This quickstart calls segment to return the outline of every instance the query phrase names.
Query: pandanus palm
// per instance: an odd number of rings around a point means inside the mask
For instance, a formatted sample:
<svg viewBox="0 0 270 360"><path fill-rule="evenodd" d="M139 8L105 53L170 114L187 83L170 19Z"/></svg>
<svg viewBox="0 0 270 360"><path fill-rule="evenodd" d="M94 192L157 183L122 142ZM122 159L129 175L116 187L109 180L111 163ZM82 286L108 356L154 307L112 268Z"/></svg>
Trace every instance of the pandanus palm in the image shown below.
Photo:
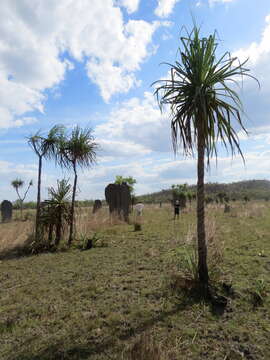
<svg viewBox="0 0 270 360"><path fill-rule="evenodd" d="M58 151L59 138L63 137L65 129L62 125L55 125L49 132L47 136L40 135L40 131L33 135L28 138L28 142L29 146L33 149L39 160L38 171L37 196L36 222L35 229L35 235L37 241L39 236L39 231L41 208L41 182L42 164L43 158L56 158Z"/></svg>
<svg viewBox="0 0 270 360"><path fill-rule="evenodd" d="M19 191L19 189L23 187L24 185L24 181L19 178L17 178L11 182L11 184L14 188L16 191L17 195L19 199L20 205L20 209L21 217L22 219L23 203L24 201L30 188L33 184L33 182L31 179L26 190L24 194L25 195L21 195Z"/></svg>
<svg viewBox="0 0 270 360"><path fill-rule="evenodd" d="M48 211L44 214L46 218L49 232L49 243L51 243L52 238L53 230L55 230L55 246L57 247L60 242L65 224L70 224L70 202L71 186L68 182L68 180L63 179L57 182L57 188L51 187L48 190L48 192L50 199L45 201Z"/></svg>
<svg viewBox="0 0 270 360"><path fill-rule="evenodd" d="M238 128L247 132L242 122L242 103L233 85L244 76L252 77L245 65L247 60L241 63L237 58L232 56L227 52L219 58L216 57L217 43L216 33L207 37L200 37L200 29L195 25L190 33L185 37L181 37L181 44L179 50L180 62L176 61L175 64L170 64L170 78L166 80L159 80L153 84L156 88L155 93L161 109L166 105L170 107L171 119L172 140L175 153L181 144L186 155L194 155L194 148L197 148L197 230L198 252L198 273L200 282L204 289L208 290L208 280L207 251L205 231L204 192L204 182L205 158L208 166L211 156L217 156L217 142L222 143L233 155L238 151L243 158L237 133L232 124L233 119Z"/></svg>
<svg viewBox="0 0 270 360"><path fill-rule="evenodd" d="M83 129L78 126L76 126L72 131L69 137L65 138L63 136L60 146L60 150L58 156L58 161L61 166L68 168L72 168L74 175L74 179L72 195L71 212L70 228L68 244L70 246L72 242L73 238L74 228L74 217L75 201L77 185L77 181L78 177L77 170L78 166L82 168L88 168L92 166L96 161L96 152L98 148L98 144L94 142L94 137L91 129L87 128Z"/></svg>

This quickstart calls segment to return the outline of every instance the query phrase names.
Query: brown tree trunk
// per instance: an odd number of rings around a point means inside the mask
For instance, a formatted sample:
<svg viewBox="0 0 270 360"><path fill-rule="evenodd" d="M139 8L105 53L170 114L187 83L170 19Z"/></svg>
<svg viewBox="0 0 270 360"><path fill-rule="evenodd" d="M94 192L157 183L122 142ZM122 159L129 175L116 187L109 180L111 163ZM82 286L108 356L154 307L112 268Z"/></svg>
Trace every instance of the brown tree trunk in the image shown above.
<svg viewBox="0 0 270 360"><path fill-rule="evenodd" d="M16 192L18 196L20 204L20 215L22 221L23 218L23 205L22 200L19 193L18 188L16 188Z"/></svg>
<svg viewBox="0 0 270 360"><path fill-rule="evenodd" d="M48 236L48 244L51 245L53 236L53 226L54 228L53 224L51 224L49 225Z"/></svg>
<svg viewBox="0 0 270 360"><path fill-rule="evenodd" d="M205 145L203 128L203 124L201 123L198 128L198 149L197 172L197 228L198 250L198 272L200 284L202 285L203 289L207 291L209 276L208 278L207 255L206 237L205 230L205 211L204 207L205 203L204 184L204 167L205 149Z"/></svg>
<svg viewBox="0 0 270 360"><path fill-rule="evenodd" d="M22 221L23 219L23 204L21 200L20 201L20 215Z"/></svg>
<svg viewBox="0 0 270 360"><path fill-rule="evenodd" d="M74 217L75 203L76 189L77 183L77 179L76 164L73 164L74 176L75 174L74 178L73 191L72 198L71 211L70 228L68 244L69 247L71 244L73 239L74 225Z"/></svg>
<svg viewBox="0 0 270 360"><path fill-rule="evenodd" d="M55 244L57 248L59 244L61 239L62 231L62 210L60 206L58 212L57 218L58 216L56 227L56 233Z"/></svg>
<svg viewBox="0 0 270 360"><path fill-rule="evenodd" d="M41 205L40 207L41 201L41 181L42 163L42 156L39 155L39 160L38 177L37 196L37 202L36 215L35 234L35 240L38 241L39 239L39 235L40 219Z"/></svg>

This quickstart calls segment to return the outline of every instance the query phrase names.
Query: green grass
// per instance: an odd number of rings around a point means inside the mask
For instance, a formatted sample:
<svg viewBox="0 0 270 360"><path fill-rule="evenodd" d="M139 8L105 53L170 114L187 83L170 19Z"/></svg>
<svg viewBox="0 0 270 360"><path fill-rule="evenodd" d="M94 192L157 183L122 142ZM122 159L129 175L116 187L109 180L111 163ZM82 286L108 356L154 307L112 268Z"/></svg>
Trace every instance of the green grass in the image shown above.
<svg viewBox="0 0 270 360"><path fill-rule="evenodd" d="M188 289L187 283L182 283L183 273L188 280L188 269L184 267L182 260L186 251L191 249L192 245L186 243L195 224L195 209L180 216L180 220L173 222L170 207L157 208L153 211L150 207L145 210L141 231L134 232L134 225L117 225L101 229L96 234L106 246L83 251L74 248L69 251L0 261L0 359L18 360L89 359L173 360L184 359L270 359L269 339L270 335L269 293L270 247L270 209L267 203L254 202L247 205L235 204L232 213L224 214L222 208L209 206L208 215L216 225L214 235L217 246L222 243L225 250L221 260L213 266L219 270L215 280L222 293L228 297L228 304L223 314L219 314L209 305L196 298ZM221 286L221 282L232 283L232 290L229 296ZM253 294L261 290L262 302L258 304ZM257 282L262 279L263 287ZM143 356L138 355L141 351L145 352ZM209 257L210 268L213 262Z"/></svg>

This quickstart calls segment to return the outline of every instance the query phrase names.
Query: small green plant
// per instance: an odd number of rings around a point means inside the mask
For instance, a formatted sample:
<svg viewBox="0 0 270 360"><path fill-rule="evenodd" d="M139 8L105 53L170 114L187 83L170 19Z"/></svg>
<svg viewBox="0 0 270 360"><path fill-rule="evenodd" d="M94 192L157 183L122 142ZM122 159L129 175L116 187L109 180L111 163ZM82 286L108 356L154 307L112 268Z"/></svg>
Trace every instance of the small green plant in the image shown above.
<svg viewBox="0 0 270 360"><path fill-rule="evenodd" d="M77 236L77 239L78 243L75 247L81 250L88 250L92 248L103 247L107 247L107 243L101 238L99 236L96 232L91 236L82 233Z"/></svg>
<svg viewBox="0 0 270 360"><path fill-rule="evenodd" d="M20 249L20 254L23 255L32 255L55 250L55 248L53 245L47 238L37 239L34 233L34 232L30 234L29 234L28 238L24 246Z"/></svg>
<svg viewBox="0 0 270 360"><path fill-rule="evenodd" d="M168 253L166 257L169 264L175 267L175 270L184 276L185 278L196 281L198 280L197 261L197 256L196 249L193 247L179 247L177 248L172 250Z"/></svg>
<svg viewBox="0 0 270 360"><path fill-rule="evenodd" d="M251 293L252 301L254 306L262 305L264 303L265 299L267 296L267 292L266 281L265 283L264 279L257 279L254 283L254 287L252 291L251 289Z"/></svg>
<svg viewBox="0 0 270 360"><path fill-rule="evenodd" d="M198 272L197 265L198 261L197 254L195 247L190 248L192 249L185 248L184 251L184 255L182 260L182 264L183 270L186 276L190 278L195 281L199 280L198 279Z"/></svg>

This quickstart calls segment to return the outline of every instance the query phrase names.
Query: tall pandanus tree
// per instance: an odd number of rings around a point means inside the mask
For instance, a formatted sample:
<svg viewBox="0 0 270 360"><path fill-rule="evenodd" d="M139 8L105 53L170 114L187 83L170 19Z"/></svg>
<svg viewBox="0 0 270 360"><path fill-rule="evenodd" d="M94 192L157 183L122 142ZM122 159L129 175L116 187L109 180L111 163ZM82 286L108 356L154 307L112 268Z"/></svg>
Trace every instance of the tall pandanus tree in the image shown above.
<svg viewBox="0 0 270 360"><path fill-rule="evenodd" d="M37 242L39 235L39 231L41 208L41 184L42 164L44 157L49 159L58 157L57 156L60 140L64 135L65 130L64 126L60 125L56 125L48 132L47 136L44 136L39 132L33 135L28 138L28 143L38 157L39 162L38 167L37 197L36 217L35 232L35 238Z"/></svg>
<svg viewBox="0 0 270 360"><path fill-rule="evenodd" d="M231 152L232 156L239 152L244 161L240 146L237 131L241 129L246 132L242 119L243 109L241 101L235 89L238 80L246 76L256 79L249 74L249 69L245 67L247 61L241 62L228 52L217 58L217 49L218 43L215 32L207 37L201 37L200 30L195 24L193 29L180 39L179 55L181 59L173 64L167 64L170 68L170 75L168 79L156 81L153 85L155 86L155 94L161 109L165 106L170 109L172 138L175 153L181 145L185 155L193 155L196 148L197 152L197 231L198 253L198 272L200 284L204 290L208 291L208 285L209 279L207 261L207 247L205 231L205 216L204 201L205 197L204 186L205 161L209 167L212 155L217 158L218 142L224 145L227 151Z"/></svg>
<svg viewBox="0 0 270 360"><path fill-rule="evenodd" d="M62 167L71 168L74 173L74 180L72 192L71 214L68 244L70 246L73 240L74 234L74 224L75 202L77 186L78 175L77 171L78 167L83 168L88 168L96 163L96 154L99 147L94 138L92 129L88 128L83 128L76 126L68 137L62 137L62 138L59 150L58 161Z"/></svg>

